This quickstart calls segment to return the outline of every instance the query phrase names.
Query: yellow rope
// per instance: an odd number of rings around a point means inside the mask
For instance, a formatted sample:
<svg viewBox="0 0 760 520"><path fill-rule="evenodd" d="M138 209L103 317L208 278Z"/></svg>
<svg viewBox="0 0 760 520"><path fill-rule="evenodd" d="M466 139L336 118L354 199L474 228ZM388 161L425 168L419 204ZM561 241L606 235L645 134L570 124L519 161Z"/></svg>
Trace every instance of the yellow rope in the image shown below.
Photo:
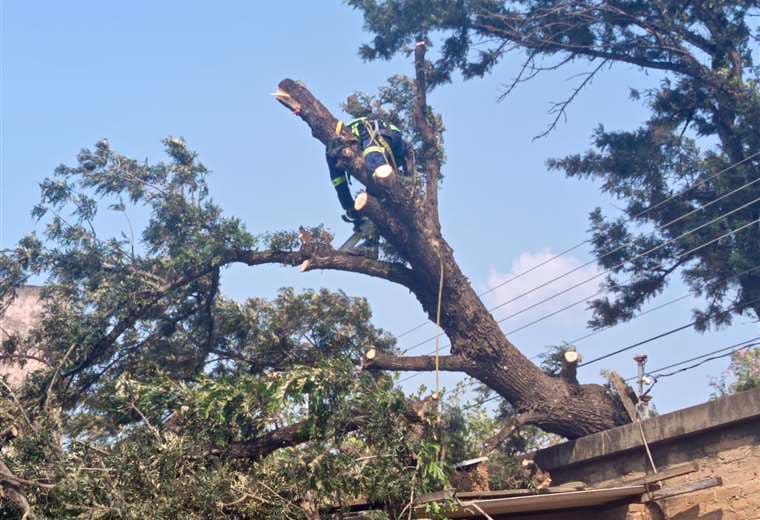
<svg viewBox="0 0 760 520"><path fill-rule="evenodd" d="M439 353L441 328L440 324L441 320L442 294L444 279L444 263L439 247L438 249L440 268L440 273L438 294L436 320L436 328L437 326L435 341L435 393L436 399L440 399L440 382L439 359L440 351Z"/></svg>
<svg viewBox="0 0 760 520"><path fill-rule="evenodd" d="M444 281L444 263L439 244L436 241L435 246L439 255L440 273L437 303L436 320L435 355L435 391L434 396L436 415L436 421L435 430L437 430L437 439L441 446L438 452L439 463L443 458L442 438L443 434L441 415L440 372L439 367L441 323L442 294Z"/></svg>

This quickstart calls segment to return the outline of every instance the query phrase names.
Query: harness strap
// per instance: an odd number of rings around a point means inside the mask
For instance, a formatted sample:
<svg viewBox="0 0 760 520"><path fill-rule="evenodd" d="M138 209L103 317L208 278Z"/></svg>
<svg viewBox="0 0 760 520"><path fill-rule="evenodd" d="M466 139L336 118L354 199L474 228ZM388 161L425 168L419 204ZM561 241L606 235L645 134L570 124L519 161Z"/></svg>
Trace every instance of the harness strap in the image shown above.
<svg viewBox="0 0 760 520"><path fill-rule="evenodd" d="M386 150L384 146L374 145L373 145L364 149L363 154L365 157L371 153L376 152L380 153L385 154Z"/></svg>

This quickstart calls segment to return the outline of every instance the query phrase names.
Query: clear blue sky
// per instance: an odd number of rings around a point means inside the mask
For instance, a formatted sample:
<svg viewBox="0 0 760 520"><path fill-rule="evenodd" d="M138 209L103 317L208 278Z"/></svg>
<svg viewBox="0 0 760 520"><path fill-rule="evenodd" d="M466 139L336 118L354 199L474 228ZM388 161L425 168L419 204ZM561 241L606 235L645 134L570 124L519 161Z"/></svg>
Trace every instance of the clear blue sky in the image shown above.
<svg viewBox="0 0 760 520"><path fill-rule="evenodd" d="M0 246L8 247L34 227L29 213L38 196L38 183L62 162L72 163L78 150L106 136L118 151L139 158L162 159L161 138L170 135L183 136L213 172L210 182L213 195L229 214L242 218L254 232L325 223L342 239L350 230L339 218L339 207L327 175L321 145L310 137L307 127L272 101L270 94L283 77L299 78L333 111L352 90L375 91L390 74L411 72L407 61L362 63L356 48L370 36L363 32L361 16L336 0L289 2L105 1L35 2L2 0L2 184L0 188ZM445 117L448 161L440 201L444 234L478 291L545 256L585 239L588 212L597 204L615 211L592 184L570 181L545 169L546 159L586 149L594 128L601 122L608 128L632 128L646 116L644 106L628 101L628 88L649 86L655 79L633 68L617 67L598 78L570 108L569 119L547 138L531 141L549 122L548 103L566 96L582 66L540 77L497 105L496 98L519 64L515 55L485 79L442 87L430 97L431 105ZM280 286L341 288L350 294L366 296L373 306L376 324L397 333L425 320L415 299L403 289L357 275L330 272L301 274L292 268L231 268L223 276L223 293L238 298L273 295ZM687 301L596 336L578 346L586 359L690 321L692 302ZM646 346L651 369L753 336L756 328L739 320L733 329L701 335L686 331ZM653 393L659 410L666 411L698 403L710 396L709 379L727 367L722 360L661 382ZM535 355L546 346L583 335L586 316L581 307L509 336L527 355ZM511 284L487 301L490 306L589 258L583 248L522 284ZM615 369L627 376L635 372L630 352L581 371L584 381L600 381L599 368ZM504 324L507 331L559 307L540 307ZM429 326L402 339L402 348L429 337L434 327ZM561 303L568 304L593 292L591 285L570 293ZM530 303L527 298L494 313L497 319ZM682 294L683 287L673 287L659 302ZM413 383L432 382L432 374L414 378ZM541 298L563 287L557 285L540 292ZM115 224L100 232L119 233ZM415 353L431 349L430 342Z"/></svg>

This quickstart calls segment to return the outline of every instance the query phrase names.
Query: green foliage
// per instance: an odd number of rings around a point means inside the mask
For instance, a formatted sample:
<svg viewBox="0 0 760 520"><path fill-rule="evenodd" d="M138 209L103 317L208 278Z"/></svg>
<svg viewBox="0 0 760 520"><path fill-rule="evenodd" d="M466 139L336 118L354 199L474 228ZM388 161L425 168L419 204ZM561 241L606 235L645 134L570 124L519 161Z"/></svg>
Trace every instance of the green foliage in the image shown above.
<svg viewBox="0 0 760 520"><path fill-rule="evenodd" d="M729 367L719 379L711 383L715 391L715 396L718 397L760 387L760 348L752 348L750 349L743 349L733 353Z"/></svg>
<svg viewBox="0 0 760 520"><path fill-rule="evenodd" d="M402 130L406 140L415 151L415 156L417 171L423 171L426 167L424 156L422 152L422 138L414 121L416 86L413 79L402 75L395 75L388 79L388 84L380 88L377 95L373 96L360 92L355 92L347 98L342 107L344 111L354 117L368 117L392 123ZM431 124L435 133L439 138L437 153L437 158L442 165L445 161L445 157L443 135L445 128L441 114L434 113L429 107L427 117Z"/></svg>
<svg viewBox="0 0 760 520"><path fill-rule="evenodd" d="M609 66L632 65L662 74L660 85L646 92L632 91L632 97L646 104L650 117L638 130L610 131L600 126L594 134L590 151L549 161L549 167L573 178L598 180L603 191L623 202L625 218L608 218L597 208L590 215L593 246L601 267L611 271L605 282L610 294L594 301L591 327L600 328L630 319L647 301L661 293L677 272L695 295L705 298L705 307L695 311L698 329L728 325L734 316L749 312L760 315L760 271L755 269L759 255L756 223L736 233L729 233L760 219L758 183L739 190L760 174L756 153L760 148L760 70L754 62L760 40L756 20L760 7L756 1L737 0L678 2L526 0L511 2L492 0L388 1L350 0L346 3L362 12L373 40L359 50L364 59L389 59L426 35L440 46L433 76L438 83L449 81L457 70L466 78L483 76L510 51L525 51L523 66L504 94L522 83L572 62L585 61L593 68L580 82L578 90ZM565 101L554 106L555 124L575 96L576 90ZM689 185L697 186L666 204L659 204ZM702 223L707 225L683 237ZM720 216L746 205L725 218ZM702 246L725 233L724 238Z"/></svg>
<svg viewBox="0 0 760 520"><path fill-rule="evenodd" d="M77 167L60 166L42 185L42 200L33 213L45 227L0 256L5 299L31 275L45 279L42 323L26 337L15 337L4 346L17 354L43 352L50 366L28 378L18 391L6 388L0 408L0 430L14 423L22 433L2 455L13 474L41 485L23 488L37 518L171 519L176 518L304 518L319 509L362 498L383 506L392 516L402 510L411 496L448 486L452 463L475 454L476 447L497 425L492 419L445 405L442 421L453 428L441 441L435 413L410 423L407 399L389 376L359 369L361 357L370 346L395 353L395 338L371 324L372 313L366 301L341 292L283 289L271 300L255 297L239 302L221 297L222 271L229 263L263 252L287 253L301 248L301 233L281 232L252 236L237 219L227 217L210 197L205 182L207 171L180 138L165 140L169 161L151 165L116 154L105 140L80 153ZM254 442L289 428L308 441L280 449L276 444L256 458L232 458L228 456L239 443ZM97 230L116 217L126 226L123 232L103 237ZM331 240L321 227L303 230L315 242ZM10 518L21 516L11 503L3 501L0 515Z"/></svg>

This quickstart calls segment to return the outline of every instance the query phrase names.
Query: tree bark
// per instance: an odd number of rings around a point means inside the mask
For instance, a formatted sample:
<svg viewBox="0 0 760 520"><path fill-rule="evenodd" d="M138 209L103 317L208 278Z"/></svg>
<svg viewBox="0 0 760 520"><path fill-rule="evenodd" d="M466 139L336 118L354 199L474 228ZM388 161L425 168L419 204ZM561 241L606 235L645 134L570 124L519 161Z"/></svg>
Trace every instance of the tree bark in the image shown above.
<svg viewBox="0 0 760 520"><path fill-rule="evenodd" d="M366 187L366 195L357 198L356 209L374 222L383 238L403 257L411 268L405 284L414 294L432 321L436 317L440 274L443 268L441 326L451 341L451 356L440 358L445 369L460 370L475 377L510 402L520 414L531 414L531 423L549 432L573 438L607 429L627 422L624 411L603 386L571 384L561 378L548 376L521 353L505 336L474 290L454 258L453 251L441 234L436 199L428 192L425 202L421 204L408 189L398 183L377 183L366 174L360 151L347 135L334 136L337 120L311 93L302 83L287 79L280 82L278 90L284 92L299 105L297 114L311 128L313 136L327 146L339 139L343 144L336 156L356 179ZM418 45L415 54L417 62L417 125L422 126L425 151L435 147L437 138L426 124L424 45ZM430 359L380 356L365 365L369 369L431 370ZM426 187L437 189L440 165L435 161L427 161Z"/></svg>

